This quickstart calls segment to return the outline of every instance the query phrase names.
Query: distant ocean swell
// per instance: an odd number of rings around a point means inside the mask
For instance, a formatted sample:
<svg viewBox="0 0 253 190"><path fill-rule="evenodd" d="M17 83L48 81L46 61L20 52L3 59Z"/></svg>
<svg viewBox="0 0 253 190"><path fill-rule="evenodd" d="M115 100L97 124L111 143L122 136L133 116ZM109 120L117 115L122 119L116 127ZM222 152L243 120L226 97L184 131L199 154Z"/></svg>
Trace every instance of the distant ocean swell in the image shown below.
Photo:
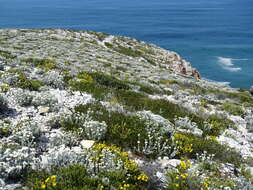
<svg viewBox="0 0 253 190"><path fill-rule="evenodd" d="M219 65L225 70L233 72L237 72L242 70L242 68L240 67L236 67L234 63L237 61L247 61L250 59L237 59L229 58L221 57L217 57Z"/></svg>

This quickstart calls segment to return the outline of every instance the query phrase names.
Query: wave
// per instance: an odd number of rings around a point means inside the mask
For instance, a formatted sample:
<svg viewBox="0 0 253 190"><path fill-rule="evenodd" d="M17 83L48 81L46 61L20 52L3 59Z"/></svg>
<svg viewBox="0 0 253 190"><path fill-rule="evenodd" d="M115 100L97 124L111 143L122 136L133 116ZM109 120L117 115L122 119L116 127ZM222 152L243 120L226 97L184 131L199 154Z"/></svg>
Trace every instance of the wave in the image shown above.
<svg viewBox="0 0 253 190"><path fill-rule="evenodd" d="M243 70L239 67L233 67L234 65L234 63L232 62L236 61L243 60L245 61L249 59L235 59L222 57L218 57L218 61L222 68L225 70L233 72L237 72L241 70Z"/></svg>
<svg viewBox="0 0 253 190"><path fill-rule="evenodd" d="M224 67L223 69L233 72L236 72L242 70L240 67Z"/></svg>

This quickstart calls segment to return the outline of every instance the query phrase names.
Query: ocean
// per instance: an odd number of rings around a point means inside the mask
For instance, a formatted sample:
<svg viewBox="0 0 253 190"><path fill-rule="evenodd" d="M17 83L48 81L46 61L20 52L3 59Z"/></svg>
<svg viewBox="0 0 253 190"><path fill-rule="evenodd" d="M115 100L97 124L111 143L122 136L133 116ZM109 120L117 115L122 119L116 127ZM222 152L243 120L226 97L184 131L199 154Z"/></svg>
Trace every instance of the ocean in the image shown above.
<svg viewBox="0 0 253 190"><path fill-rule="evenodd" d="M229 82L231 87L244 88L249 88L253 83L253 0L155 0L151 1L143 0L130 0L126 1L120 0L0 0L0 28L60 28L98 31L116 35L128 36L152 43L162 47L166 49L178 52L182 57L190 62L193 66L199 70L203 78L221 82Z"/></svg>

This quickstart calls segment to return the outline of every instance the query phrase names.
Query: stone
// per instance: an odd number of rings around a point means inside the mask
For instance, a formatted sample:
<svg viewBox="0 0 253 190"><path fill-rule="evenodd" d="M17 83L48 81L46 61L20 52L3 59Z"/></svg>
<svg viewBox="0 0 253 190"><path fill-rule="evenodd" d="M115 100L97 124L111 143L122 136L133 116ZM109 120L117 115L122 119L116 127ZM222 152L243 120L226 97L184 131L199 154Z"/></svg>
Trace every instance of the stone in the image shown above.
<svg viewBox="0 0 253 190"><path fill-rule="evenodd" d="M251 86L250 91L251 95L253 95L253 86Z"/></svg>
<svg viewBox="0 0 253 190"><path fill-rule="evenodd" d="M44 115L44 114L48 113L50 108L48 107L40 106L38 109L38 111L40 115Z"/></svg>
<svg viewBox="0 0 253 190"><path fill-rule="evenodd" d="M81 147L84 149L88 149L92 147L94 145L95 141L91 140L82 140L80 143Z"/></svg>
<svg viewBox="0 0 253 190"><path fill-rule="evenodd" d="M193 69L192 72L192 76L197 79L201 79L201 76L199 72L195 69Z"/></svg>

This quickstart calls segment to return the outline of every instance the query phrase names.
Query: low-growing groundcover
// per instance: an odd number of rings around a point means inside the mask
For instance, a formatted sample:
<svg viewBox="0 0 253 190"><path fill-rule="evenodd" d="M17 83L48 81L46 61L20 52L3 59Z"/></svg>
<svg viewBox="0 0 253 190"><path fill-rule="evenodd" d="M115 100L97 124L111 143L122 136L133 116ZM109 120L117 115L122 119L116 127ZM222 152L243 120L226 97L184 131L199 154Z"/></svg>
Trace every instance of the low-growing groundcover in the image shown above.
<svg viewBox="0 0 253 190"><path fill-rule="evenodd" d="M123 189L146 189L145 185L148 181L148 176L140 171L137 166L135 162L129 160L128 153L126 152L122 152L120 149L113 146L108 146L104 144L95 144L91 150L92 154L85 164L89 164L88 168L93 165L92 169L88 171L86 166L82 164L75 164L60 168L54 167L50 171L44 170L29 170L27 173L26 179L24 183L31 189L36 190L82 190ZM113 162L115 165L111 169L110 166L106 168L104 161Z"/></svg>

